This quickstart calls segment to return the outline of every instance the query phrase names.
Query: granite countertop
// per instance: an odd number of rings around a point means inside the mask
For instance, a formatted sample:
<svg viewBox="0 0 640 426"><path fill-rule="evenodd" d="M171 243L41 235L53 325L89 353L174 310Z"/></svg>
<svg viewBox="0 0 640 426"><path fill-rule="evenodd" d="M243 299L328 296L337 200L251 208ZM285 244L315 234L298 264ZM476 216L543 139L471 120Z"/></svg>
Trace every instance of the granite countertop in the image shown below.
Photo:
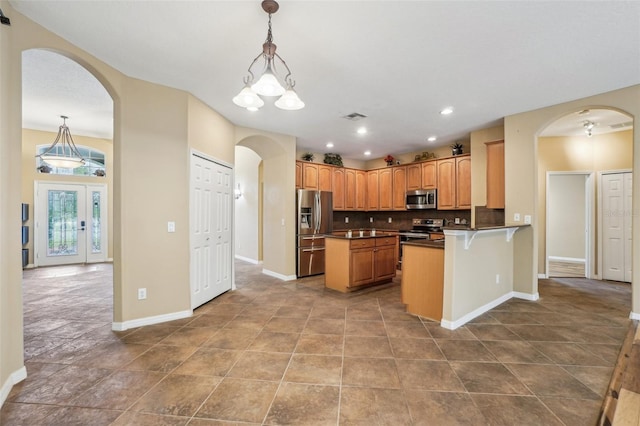
<svg viewBox="0 0 640 426"><path fill-rule="evenodd" d="M531 226L530 224L514 223L502 225L491 225L476 227L472 227L463 225L459 225L447 226L443 227L443 230L470 231L496 230L500 229L515 228L527 227Z"/></svg>
<svg viewBox="0 0 640 426"><path fill-rule="evenodd" d="M354 232L352 229L352 236L347 238L346 234L346 230L345 232L340 231L339 233L335 231L331 234L324 235L326 238L349 239L363 239L372 238L393 237L397 236L397 233L393 233L382 231L377 230L375 236L370 235L370 231L365 229L361 238L359 234L359 230Z"/></svg>
<svg viewBox="0 0 640 426"><path fill-rule="evenodd" d="M429 240L431 239L417 239L415 240L411 240L403 242L400 244L420 247L424 247L439 248L444 249L445 245L445 240L443 239Z"/></svg>

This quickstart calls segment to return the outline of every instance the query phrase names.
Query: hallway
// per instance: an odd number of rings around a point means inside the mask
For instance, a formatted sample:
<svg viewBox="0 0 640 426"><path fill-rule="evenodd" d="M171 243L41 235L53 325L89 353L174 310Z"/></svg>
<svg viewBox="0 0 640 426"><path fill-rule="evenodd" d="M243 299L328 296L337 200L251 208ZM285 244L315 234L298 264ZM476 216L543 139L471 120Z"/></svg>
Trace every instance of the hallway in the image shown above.
<svg viewBox="0 0 640 426"><path fill-rule="evenodd" d="M512 299L455 331L444 330L438 324L406 314L400 301L398 277L393 285L347 295L324 289L321 276L285 282L260 274L261 267L236 261L237 290L221 296L196 310L191 318L120 332L111 332L112 268L109 264L53 267L24 271L25 353L28 378L14 387L0 413L1 425L191 425L254 424L335 425L339 424L432 425L462 424L531 425L594 425L621 345L629 324L630 285L566 278L540 281L540 299L537 303Z"/></svg>

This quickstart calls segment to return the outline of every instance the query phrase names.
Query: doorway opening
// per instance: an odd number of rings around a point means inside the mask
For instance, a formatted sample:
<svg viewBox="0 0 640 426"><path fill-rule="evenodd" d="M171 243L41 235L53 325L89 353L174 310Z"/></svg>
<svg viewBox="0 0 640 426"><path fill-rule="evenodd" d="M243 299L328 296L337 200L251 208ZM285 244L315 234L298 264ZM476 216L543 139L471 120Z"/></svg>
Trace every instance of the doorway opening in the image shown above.
<svg viewBox="0 0 640 426"><path fill-rule="evenodd" d="M617 110L599 107L582 109L562 116L542 130L538 137L538 183L540 228L538 230L539 248L538 264L539 278L563 276L583 277L600 280L610 279L604 272L603 259L612 257L603 237L607 219L614 210L624 212L618 216L625 217L623 204L612 207L604 206L605 198L611 198L604 195L606 180L602 179L613 172L633 170L633 118ZM628 242L615 236L613 246L631 245L630 219L626 222L616 221L614 228L628 226L629 233ZM624 197L620 196L613 202L621 204ZM619 267L623 270L630 261ZM627 211L631 211L630 200Z"/></svg>

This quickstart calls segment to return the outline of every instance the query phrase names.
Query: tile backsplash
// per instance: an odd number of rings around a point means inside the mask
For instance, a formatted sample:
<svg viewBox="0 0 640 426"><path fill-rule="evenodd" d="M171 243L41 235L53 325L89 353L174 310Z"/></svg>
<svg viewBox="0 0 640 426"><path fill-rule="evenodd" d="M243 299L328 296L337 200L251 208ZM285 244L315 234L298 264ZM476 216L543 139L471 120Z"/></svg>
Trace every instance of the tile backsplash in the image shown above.
<svg viewBox="0 0 640 426"><path fill-rule="evenodd" d="M471 214L471 210L442 211L444 210L432 210L392 211L376 211L372 212L352 211L333 211L333 230L364 229L374 228L379 229L407 230L412 228L412 219L417 218L422 218L445 219L453 223L456 217L470 224ZM348 223L345 223L345 218L348 218ZM388 222L391 217L391 223Z"/></svg>

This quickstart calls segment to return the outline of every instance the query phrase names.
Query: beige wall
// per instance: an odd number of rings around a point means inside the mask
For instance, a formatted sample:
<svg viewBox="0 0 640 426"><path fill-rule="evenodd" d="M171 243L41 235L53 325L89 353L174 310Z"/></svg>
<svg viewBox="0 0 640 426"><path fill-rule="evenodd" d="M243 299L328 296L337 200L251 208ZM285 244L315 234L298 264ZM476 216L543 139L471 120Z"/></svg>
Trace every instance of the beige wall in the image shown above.
<svg viewBox="0 0 640 426"><path fill-rule="evenodd" d="M33 264L34 248L33 244L34 240L33 232L35 232L34 224L34 181L71 183L102 184L107 184L108 230L108 251L107 255L108 259L113 259L113 142L108 139L95 138L77 135L72 135L76 145L88 146L102 151L105 155L105 177L87 176L76 176L56 175L40 173L36 170L36 149L38 145L50 145L55 139L57 133L28 129L22 129L22 202L30 205L30 216L27 224L30 228L31 236L29 244L25 247L29 248L29 263Z"/></svg>
<svg viewBox="0 0 640 426"><path fill-rule="evenodd" d="M538 177L537 181L538 193L538 263L538 274L545 274L546 242L546 176L548 171L574 171L597 172L612 170L631 169L633 165L633 130L628 130L601 135L595 135L590 138L586 136L562 137L539 137L538 142ZM597 179L596 180L596 191L599 191ZM596 216L596 227L598 221Z"/></svg>
<svg viewBox="0 0 640 426"><path fill-rule="evenodd" d="M532 215L532 226L517 232L514 239L514 290L526 293L537 293L537 284L539 239L538 234L540 226L538 192L538 134L551 123L564 115L584 109L605 108L612 108L636 117L640 116L640 84L631 87L511 116L505 117L505 183L506 217L511 219L516 211L522 215ZM633 275L633 312L640 315L640 256L634 256ZM633 156L633 168L640 171L640 126L635 126L633 130L634 149ZM633 253L640 253L640 214L633 214ZM634 213L640 211L640 173L634 173L633 192Z"/></svg>

